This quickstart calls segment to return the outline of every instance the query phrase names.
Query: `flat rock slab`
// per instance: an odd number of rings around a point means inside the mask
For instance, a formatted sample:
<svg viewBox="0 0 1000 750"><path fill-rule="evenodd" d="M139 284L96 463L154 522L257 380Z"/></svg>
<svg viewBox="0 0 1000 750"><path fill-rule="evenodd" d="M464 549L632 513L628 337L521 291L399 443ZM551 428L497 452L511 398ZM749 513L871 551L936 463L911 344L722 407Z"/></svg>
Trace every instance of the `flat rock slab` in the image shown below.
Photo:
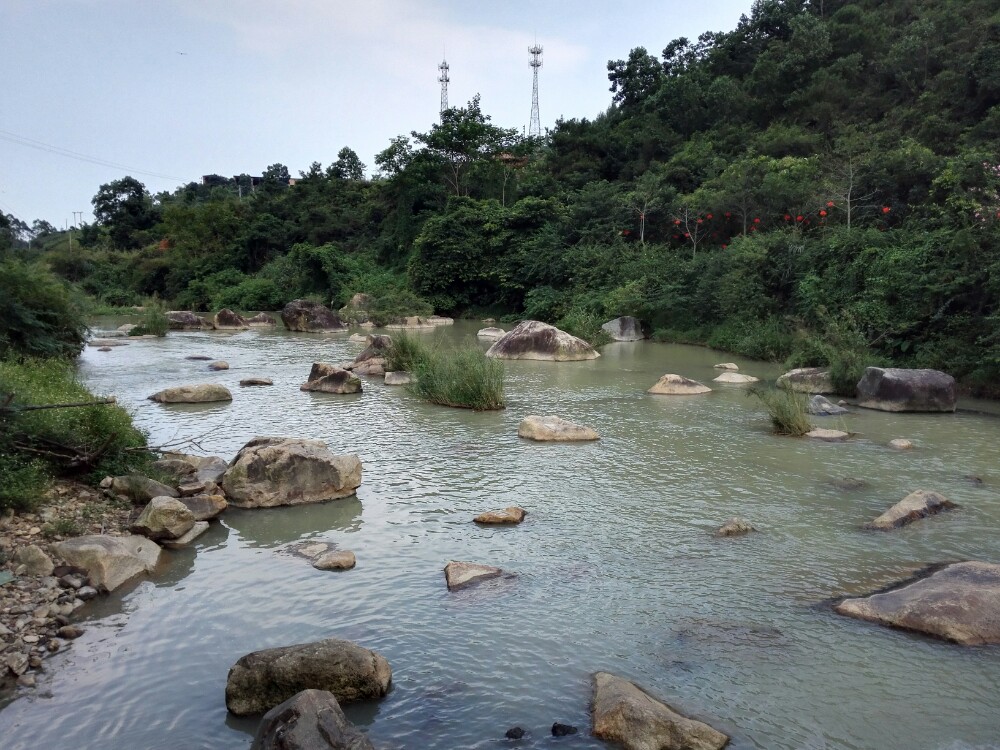
<svg viewBox="0 0 1000 750"><path fill-rule="evenodd" d="M239 381L239 385L242 387L263 386L273 386L273 380L269 378L247 378Z"/></svg>
<svg viewBox="0 0 1000 750"><path fill-rule="evenodd" d="M195 521L206 521L217 516L228 507L228 503L224 497L220 495L198 494L191 496L183 496L177 499L185 505L192 514Z"/></svg>
<svg viewBox="0 0 1000 750"><path fill-rule="evenodd" d="M731 371L738 371L739 369L738 365L734 363L719 363L712 366L716 369L726 370Z"/></svg>
<svg viewBox="0 0 1000 750"><path fill-rule="evenodd" d="M953 377L937 370L868 367L857 386L858 405L865 408L894 412L954 412L956 408L956 385Z"/></svg>
<svg viewBox="0 0 1000 750"><path fill-rule="evenodd" d="M593 735L603 740L620 743L625 750L721 750L729 741L729 737L706 724L682 715L632 682L605 672L596 672L593 677Z"/></svg>
<svg viewBox="0 0 1000 750"><path fill-rule="evenodd" d="M356 563L356 556L352 551L346 550L336 550L322 553L313 559L312 566L317 569L326 571L339 570L347 570L355 567Z"/></svg>
<svg viewBox="0 0 1000 750"><path fill-rule="evenodd" d="M444 569L448 589L454 591L483 581L501 576L503 572L500 568L468 562L450 561Z"/></svg>
<svg viewBox="0 0 1000 750"><path fill-rule="evenodd" d="M864 528L886 531L908 525L914 521L959 506L937 492L922 490L918 490L913 492L872 521L866 524Z"/></svg>
<svg viewBox="0 0 1000 750"><path fill-rule="evenodd" d="M662 395L695 395L709 393L712 389L697 381L675 374L668 373L663 375L647 392L651 394Z"/></svg>
<svg viewBox="0 0 1000 750"><path fill-rule="evenodd" d="M306 689L328 690L341 702L383 697L388 691L392 676L391 668L386 659L379 654L349 641L331 638L316 642L262 650L242 656L229 671L225 690L227 710L238 715L261 713L267 711Z"/></svg>
<svg viewBox="0 0 1000 750"><path fill-rule="evenodd" d="M553 415L543 417L534 415L530 415L521 421L518 430L519 437L536 441L553 442L593 441L599 439L599 434L592 428L574 423Z"/></svg>
<svg viewBox="0 0 1000 750"><path fill-rule="evenodd" d="M837 430L822 428L814 428L804 435L812 439L830 442L840 442L845 441L851 436L848 432Z"/></svg>
<svg viewBox="0 0 1000 750"><path fill-rule="evenodd" d="M410 384L413 380L411 373L403 371L399 371L395 372L386 372L384 380L386 386L398 386Z"/></svg>
<svg viewBox="0 0 1000 750"><path fill-rule="evenodd" d="M724 372L712 380L715 382L738 385L742 385L759 382L759 378L753 376L732 372Z"/></svg>
<svg viewBox="0 0 1000 750"><path fill-rule="evenodd" d="M477 338L492 340L498 340L504 336L507 332L503 329L496 327L487 327L479 330L477 333Z"/></svg>
<svg viewBox="0 0 1000 750"><path fill-rule="evenodd" d="M162 545L170 549L179 549L190 545L196 539L208 530L210 523L207 521L196 521L189 531L180 537L172 540L163 540Z"/></svg>
<svg viewBox="0 0 1000 750"><path fill-rule="evenodd" d="M91 339L88 343L89 346L94 347L114 347L127 346L129 342L118 339Z"/></svg>
<svg viewBox="0 0 1000 750"><path fill-rule="evenodd" d="M524 359L558 361L570 361L596 359L601 355L587 342L557 328L539 321L523 321L495 342L486 352L486 357L506 359Z"/></svg>
<svg viewBox="0 0 1000 750"><path fill-rule="evenodd" d="M167 388L152 395L147 398L160 403L200 403L228 401L232 401L232 394L227 388L219 384L197 384Z"/></svg>
<svg viewBox="0 0 1000 750"><path fill-rule="evenodd" d="M964 645L1000 644L1000 565L984 562L970 561L950 564L928 576L904 583L897 588L863 598L846 599L833 608L840 614L892 627L915 631Z"/></svg>
<svg viewBox="0 0 1000 750"><path fill-rule="evenodd" d="M524 509L517 506L511 506L501 510L487 511L475 517L473 522L484 524L518 524L522 522L527 512Z"/></svg>
<svg viewBox="0 0 1000 750"><path fill-rule="evenodd" d="M102 586L110 592L137 574L153 572L160 558L161 549L155 542L140 536L127 536L115 537L103 535L90 535L72 538L54 545L55 553L69 564L87 571L88 576L94 586Z"/></svg>

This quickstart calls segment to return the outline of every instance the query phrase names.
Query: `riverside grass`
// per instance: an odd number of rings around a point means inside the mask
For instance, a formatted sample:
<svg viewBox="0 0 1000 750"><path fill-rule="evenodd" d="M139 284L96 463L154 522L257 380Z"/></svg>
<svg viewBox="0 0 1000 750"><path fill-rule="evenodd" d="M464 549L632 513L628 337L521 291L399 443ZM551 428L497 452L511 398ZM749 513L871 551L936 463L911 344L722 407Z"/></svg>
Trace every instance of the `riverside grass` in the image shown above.
<svg viewBox="0 0 1000 750"><path fill-rule="evenodd" d="M504 384L504 367L502 362L487 358L479 348L470 346L456 349L449 349L432 346L404 333L394 338L393 346L387 358L387 369L410 371L415 378L409 387L412 393L422 399L435 404L478 411L505 409Z"/></svg>
<svg viewBox="0 0 1000 750"><path fill-rule="evenodd" d="M752 388L748 391L747 396L757 397L765 406L769 414L774 434L798 437L805 435L812 429L808 416L806 396L784 388L774 389Z"/></svg>

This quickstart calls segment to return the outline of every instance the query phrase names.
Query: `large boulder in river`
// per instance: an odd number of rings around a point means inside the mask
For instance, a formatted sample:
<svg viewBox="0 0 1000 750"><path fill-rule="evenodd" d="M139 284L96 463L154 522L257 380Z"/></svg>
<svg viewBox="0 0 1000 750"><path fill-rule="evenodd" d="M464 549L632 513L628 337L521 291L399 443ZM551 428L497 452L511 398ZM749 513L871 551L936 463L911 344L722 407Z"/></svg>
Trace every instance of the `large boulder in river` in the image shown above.
<svg viewBox="0 0 1000 750"><path fill-rule="evenodd" d="M156 543L142 536L121 536L89 535L69 539L52 546L56 555L71 565L86 570L92 584L96 587L103 587L109 591L114 590L128 580L142 573L153 572L159 560L162 551Z"/></svg>
<svg viewBox="0 0 1000 750"><path fill-rule="evenodd" d="M213 321L214 327L218 330L245 330L249 329L249 324L246 318L227 308L224 308L214 315Z"/></svg>
<svg viewBox="0 0 1000 750"><path fill-rule="evenodd" d="M305 504L346 497L354 494L362 479L362 467L360 459L355 455L334 455L323 441L277 437L257 437L246 444L234 458L222 480L222 485L230 505L243 508L268 507Z"/></svg>
<svg viewBox="0 0 1000 750"><path fill-rule="evenodd" d="M282 309L280 315L285 326L289 331L306 332L314 332L337 331L348 327L333 311L321 304L306 300L298 299L290 302Z"/></svg>
<svg viewBox="0 0 1000 750"><path fill-rule="evenodd" d="M593 734L603 740L620 743L625 750L720 750L729 742L729 737L706 724L682 715L632 682L605 672L596 672L593 677Z"/></svg>
<svg viewBox="0 0 1000 750"><path fill-rule="evenodd" d="M392 340L389 335L371 334L366 337L366 348L354 358L353 364L358 364L373 359L379 358L383 359L386 358L392 349Z"/></svg>
<svg viewBox="0 0 1000 750"><path fill-rule="evenodd" d="M487 357L506 359L527 359L557 361L569 361L594 359L600 356L588 343L553 326L537 321L528 320L520 323L493 344L486 353Z"/></svg>
<svg viewBox="0 0 1000 750"><path fill-rule="evenodd" d="M868 367L857 386L858 405L865 408L894 412L954 412L956 407L956 385L953 377L938 370Z"/></svg>
<svg viewBox="0 0 1000 750"><path fill-rule="evenodd" d="M373 746L363 733L347 720L333 693L325 690L306 689L267 712L258 727L251 750L375 750Z"/></svg>
<svg viewBox="0 0 1000 750"><path fill-rule="evenodd" d="M816 394L810 399L807 406L807 412L812 415L823 416L841 415L847 413L848 409L833 403L823 395Z"/></svg>
<svg viewBox="0 0 1000 750"><path fill-rule="evenodd" d="M916 520L957 507L955 503L937 492L922 490L917 490L908 495L872 521L866 524L864 528L886 531L901 527L909 524Z"/></svg>
<svg viewBox="0 0 1000 750"><path fill-rule="evenodd" d="M213 324L190 311L168 311L166 315L168 322L168 327L172 330L192 330L211 329Z"/></svg>
<svg viewBox="0 0 1000 750"><path fill-rule="evenodd" d="M362 391L361 380L351 372L335 365L324 363L313 363L310 373L306 382L299 387L301 391L312 391L337 394L347 394L358 393Z"/></svg>
<svg viewBox="0 0 1000 750"><path fill-rule="evenodd" d="M846 599L833 608L840 614L892 627L915 631L965 645L1000 644L1000 565L975 561L950 564L929 575L904 582L898 587L863 598Z"/></svg>
<svg viewBox="0 0 1000 750"><path fill-rule="evenodd" d="M140 534L154 540L167 539L178 539L191 530L195 523L194 515L186 505L178 499L173 497L156 497L149 502L131 527L132 532Z"/></svg>
<svg viewBox="0 0 1000 750"><path fill-rule="evenodd" d="M713 379L713 382L723 383L737 385L746 385L760 381L757 377L730 371L726 371Z"/></svg>
<svg viewBox="0 0 1000 750"><path fill-rule="evenodd" d="M202 403L228 401L232 401L232 393L224 386L213 383L172 387L162 390L148 397L148 399L161 403Z"/></svg>
<svg viewBox="0 0 1000 750"><path fill-rule="evenodd" d="M262 312L254 316L246 319L246 323L251 327L272 327L276 326L276 322L273 317L266 313Z"/></svg>
<svg viewBox="0 0 1000 750"><path fill-rule="evenodd" d="M165 453L163 458L155 464L160 465L170 461L170 466L188 466L193 474L193 478L202 482L212 481L218 483L228 468L228 463L219 456L199 456L172 452ZM180 467L173 470L178 473L183 472L183 475L190 475Z"/></svg>
<svg viewBox="0 0 1000 750"><path fill-rule="evenodd" d="M518 432L519 437L536 441L553 442L591 441L599 439L599 435L593 428L577 424L553 415L543 417L533 415L524 418L519 425Z"/></svg>
<svg viewBox="0 0 1000 750"><path fill-rule="evenodd" d="M662 395L695 395L709 393L712 389L697 381L675 374L668 373L662 376L647 392L651 394Z"/></svg>
<svg viewBox="0 0 1000 750"><path fill-rule="evenodd" d="M829 369L818 367L792 369L780 376L776 381L775 386L797 392L812 394L830 394L835 392Z"/></svg>
<svg viewBox="0 0 1000 750"><path fill-rule="evenodd" d="M639 320L630 316L623 316L607 322L600 327L610 335L613 340L618 341L628 342L641 340L645 338Z"/></svg>
<svg viewBox="0 0 1000 750"><path fill-rule="evenodd" d="M331 638L316 642L262 650L242 656L229 671L225 691L227 709L234 714L243 715L266 712L303 690L312 689L331 691L339 702L379 698L387 693L392 677L391 667L385 658L379 654L349 641Z"/></svg>

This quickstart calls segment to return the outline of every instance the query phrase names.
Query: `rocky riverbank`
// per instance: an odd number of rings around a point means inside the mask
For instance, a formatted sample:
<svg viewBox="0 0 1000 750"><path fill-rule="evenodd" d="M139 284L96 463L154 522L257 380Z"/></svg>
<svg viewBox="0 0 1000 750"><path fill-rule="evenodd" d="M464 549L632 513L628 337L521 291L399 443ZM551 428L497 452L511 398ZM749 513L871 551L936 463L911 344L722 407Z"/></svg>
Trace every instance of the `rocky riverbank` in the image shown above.
<svg viewBox="0 0 1000 750"><path fill-rule="evenodd" d="M0 698L18 687L31 689L36 685L39 673L44 672L46 658L66 648L84 630L74 623L75 615L85 602L99 595L98 589L90 585L86 572L65 564L54 551L53 545L69 537L84 534L124 535L139 511L130 503L79 483L60 481L53 485L42 504L32 512L15 514L9 511L0 518Z"/></svg>

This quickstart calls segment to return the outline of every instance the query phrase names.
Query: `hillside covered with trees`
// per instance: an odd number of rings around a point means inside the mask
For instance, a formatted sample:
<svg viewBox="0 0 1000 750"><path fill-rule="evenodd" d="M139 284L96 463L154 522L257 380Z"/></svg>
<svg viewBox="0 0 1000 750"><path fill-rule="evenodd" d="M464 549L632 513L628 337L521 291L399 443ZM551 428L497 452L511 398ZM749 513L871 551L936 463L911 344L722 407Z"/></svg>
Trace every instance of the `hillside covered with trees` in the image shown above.
<svg viewBox="0 0 1000 750"><path fill-rule="evenodd" d="M862 365L882 362L947 370L974 392L1000 394L1000 65L1000 8L989 0L757 0L733 31L668 41L661 52L638 48L609 64L610 108L597 118L561 120L540 140L494 124L478 99L448 111L425 131L398 136L376 157L371 180L354 151L344 147L327 167L316 161L294 181L281 163L266 168L262 179L213 177L153 196L131 176L101 186L93 199L96 221L68 237L48 226L20 227L7 216L0 237L9 254L40 258L56 273L107 305L132 305L153 294L179 308L277 309L293 298L309 296L340 306L356 292L370 293L388 311L542 319L591 337L603 320L626 314L638 316L660 340L695 342L796 365L831 364L846 385Z"/></svg>

